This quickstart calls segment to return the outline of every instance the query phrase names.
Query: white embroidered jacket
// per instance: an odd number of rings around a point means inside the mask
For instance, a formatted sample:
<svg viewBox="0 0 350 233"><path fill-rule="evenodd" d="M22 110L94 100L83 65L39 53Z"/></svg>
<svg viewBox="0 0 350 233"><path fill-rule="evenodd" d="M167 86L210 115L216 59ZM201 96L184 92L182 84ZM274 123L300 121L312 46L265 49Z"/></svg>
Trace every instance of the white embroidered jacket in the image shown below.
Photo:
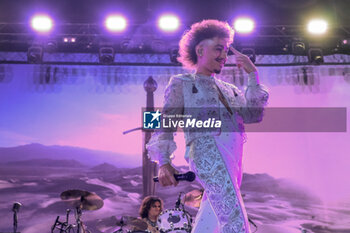
<svg viewBox="0 0 350 233"><path fill-rule="evenodd" d="M249 73L248 84L244 94L234 85L209 76L189 74L182 74L171 77L170 81L166 88L162 114L167 114L172 115L176 114L191 115L196 119L211 118L219 119L223 116L236 124L234 131L244 133L244 128L243 123L252 123L261 122L263 115L263 109L267 102L269 95L265 87L258 83L257 73ZM158 161L160 165L171 163L171 155L177 148L173 138L175 130L170 128L157 130L153 133L152 137L146 146L150 160ZM186 145L188 145L196 138L211 135L220 135L222 128L217 130L200 131L194 128L185 132ZM219 97L219 93L216 86L221 90L233 114L229 114L220 102ZM220 111L225 111L224 115L220 114Z"/></svg>

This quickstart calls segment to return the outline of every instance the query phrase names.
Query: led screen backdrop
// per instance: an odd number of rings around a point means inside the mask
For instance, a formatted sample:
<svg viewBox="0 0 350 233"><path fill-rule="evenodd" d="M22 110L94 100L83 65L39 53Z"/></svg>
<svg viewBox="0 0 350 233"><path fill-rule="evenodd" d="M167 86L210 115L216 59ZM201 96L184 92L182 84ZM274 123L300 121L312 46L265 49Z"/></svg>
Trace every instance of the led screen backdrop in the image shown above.
<svg viewBox="0 0 350 233"><path fill-rule="evenodd" d="M122 132L141 126L141 113L146 104L146 93L142 84L151 75L159 85L155 93L155 105L161 107L165 87L171 75L183 72L179 66L103 66L0 64L0 231L12 231L12 204L17 201L23 204L18 214L19 230L25 233L49 232L57 216L64 218L67 207L60 199L60 193L68 189L82 189L97 193L104 201L104 205L100 210L83 212L83 220L91 232L112 232L119 228L111 225L114 216L136 216L142 199L142 156L143 138L141 130L126 134ZM347 179L350 175L349 145L350 133L346 132L247 132L248 140L244 148L244 175L242 187L248 214L258 227L258 232L300 232L303 228L309 232L350 232L348 216L350 209L350 186ZM349 109L350 105L350 67L342 65L325 66L259 66L260 80L270 91L269 107L328 108L337 107ZM199 183L181 183L177 188L162 188L156 184L156 194L165 199L165 209L173 208L179 193L200 189ZM246 77L237 68L227 67L220 77L235 84L242 90L246 82ZM183 172L188 170L184 155L184 144L183 133L179 132L175 138L178 146L173 163ZM197 209L188 207L188 211L195 217ZM332 124L335 118L330 118L323 124Z"/></svg>

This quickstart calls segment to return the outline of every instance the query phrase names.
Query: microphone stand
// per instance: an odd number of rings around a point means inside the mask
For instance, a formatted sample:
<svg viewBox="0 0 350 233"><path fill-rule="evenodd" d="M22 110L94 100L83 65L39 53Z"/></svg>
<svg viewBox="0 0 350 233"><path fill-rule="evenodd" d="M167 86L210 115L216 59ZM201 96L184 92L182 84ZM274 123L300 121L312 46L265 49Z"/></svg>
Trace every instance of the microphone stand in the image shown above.
<svg viewBox="0 0 350 233"><path fill-rule="evenodd" d="M17 231L18 220L17 215L17 211L15 210L13 210L14 214L13 219L13 232L16 233Z"/></svg>
<svg viewBox="0 0 350 233"><path fill-rule="evenodd" d="M16 233L17 231L18 223L18 219L17 214L19 210L22 205L21 203L17 202L16 201L13 205L12 210L14 212L13 219L13 232Z"/></svg>

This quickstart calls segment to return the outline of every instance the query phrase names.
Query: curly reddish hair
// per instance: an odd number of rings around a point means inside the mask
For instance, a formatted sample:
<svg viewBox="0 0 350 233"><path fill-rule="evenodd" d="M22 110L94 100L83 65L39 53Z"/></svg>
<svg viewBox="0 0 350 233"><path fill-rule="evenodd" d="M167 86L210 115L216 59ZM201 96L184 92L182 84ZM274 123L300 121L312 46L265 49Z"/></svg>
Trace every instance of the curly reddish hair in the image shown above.
<svg viewBox="0 0 350 233"><path fill-rule="evenodd" d="M186 68L190 69L194 69L197 62L197 55L195 49L198 44L202 41L206 39L210 39L216 37L222 38L229 39L230 45L233 41L234 32L227 22L216 20L210 19L208 20L204 20L200 22L196 23L191 26L191 29L185 32L179 43L179 54L178 61Z"/></svg>

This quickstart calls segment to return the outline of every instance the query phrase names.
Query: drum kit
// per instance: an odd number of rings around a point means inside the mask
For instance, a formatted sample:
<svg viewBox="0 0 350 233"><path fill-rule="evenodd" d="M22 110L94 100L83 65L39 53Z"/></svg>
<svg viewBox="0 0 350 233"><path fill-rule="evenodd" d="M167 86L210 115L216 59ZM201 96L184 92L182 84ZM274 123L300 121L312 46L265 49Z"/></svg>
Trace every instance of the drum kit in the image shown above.
<svg viewBox="0 0 350 233"><path fill-rule="evenodd" d="M60 221L60 216L58 216L51 228L51 233L91 233L84 224L82 220L82 212L86 210L90 211L101 209L104 203L101 197L94 193L82 190L75 189L63 191L60 195L61 200L74 210L75 219L73 223L69 223L69 217L71 210L67 208L65 219L64 221ZM200 203L203 192L201 191L195 190L188 193L187 192L181 200L182 192L180 193L175 205L175 208L163 210L158 219L158 231L161 233L187 233L191 232L192 226L192 217L185 209L184 205L198 208ZM95 225L96 229L103 231L107 228L114 228L113 233L151 233L148 230L148 224L141 219L135 217L127 216L118 217L112 216L110 218L98 221Z"/></svg>
<svg viewBox="0 0 350 233"><path fill-rule="evenodd" d="M105 233L107 228L109 233L186 233L190 233L192 229L192 217L190 213L185 210L185 205L189 207L199 208L203 197L204 189L200 190L196 189L185 194L183 198L181 198L183 193L181 191L175 204L175 208L163 210L158 217L156 231L148 231L148 224L142 219L129 216L123 216L119 218L114 216L102 220L98 220L95 224L95 229ZM58 216L51 228L51 233L93 233L87 229L82 220L82 216L83 210L93 211L102 208L104 204L103 199L94 193L82 190L74 189L65 191L60 194L61 200L74 209L75 222L69 224L69 217L71 210L67 208L65 221L60 221L60 216ZM17 213L22 205L17 202L13 204L14 218L14 233L17 229ZM249 222L257 228L257 226L249 218Z"/></svg>

